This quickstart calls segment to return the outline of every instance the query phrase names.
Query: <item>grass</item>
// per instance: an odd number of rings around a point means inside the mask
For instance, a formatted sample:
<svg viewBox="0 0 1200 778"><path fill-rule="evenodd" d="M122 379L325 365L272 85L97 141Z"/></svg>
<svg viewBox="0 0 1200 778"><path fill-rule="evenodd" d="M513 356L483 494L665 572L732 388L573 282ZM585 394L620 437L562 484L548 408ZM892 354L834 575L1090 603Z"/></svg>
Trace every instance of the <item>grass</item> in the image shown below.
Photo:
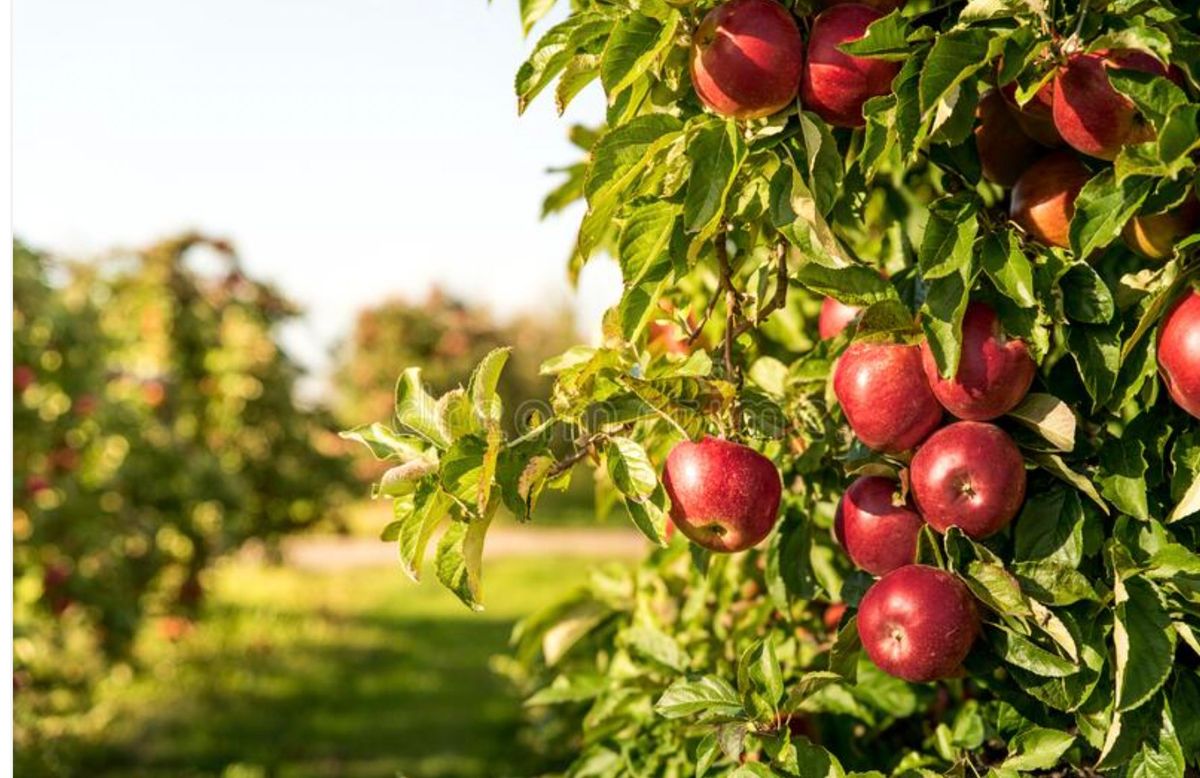
<svg viewBox="0 0 1200 778"><path fill-rule="evenodd" d="M120 776L409 776L413 777L530 775L548 767L516 745L521 703L488 667L489 657L504 651L513 620L550 601L585 576L588 565L577 560L515 559L492 560L485 569L486 612L473 615L432 580L414 586L395 568L317 573L231 562L216 570L208 610L193 632L175 644L152 632L140 647L147 671L104 703L113 709L112 722L88 759L89 774Z"/></svg>

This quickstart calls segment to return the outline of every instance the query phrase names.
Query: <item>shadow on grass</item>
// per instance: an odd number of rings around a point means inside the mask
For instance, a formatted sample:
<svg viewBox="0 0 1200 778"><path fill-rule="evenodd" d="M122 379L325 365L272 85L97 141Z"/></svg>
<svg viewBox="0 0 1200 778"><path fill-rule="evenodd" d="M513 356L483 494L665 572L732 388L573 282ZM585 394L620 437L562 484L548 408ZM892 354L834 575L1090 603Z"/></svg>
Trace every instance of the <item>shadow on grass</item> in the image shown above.
<svg viewBox="0 0 1200 778"><path fill-rule="evenodd" d="M124 701L137 712L129 720L117 722L104 747L88 758L92 774L174 776L223 774L253 776L387 776L398 774L414 777L532 775L550 768L517 744L520 703L488 668L489 656L504 651L512 622L476 616L410 617L364 613L345 615L326 609L265 611L260 607L221 606L205 617L222 635L197 635L199 642L157 673L157 690Z"/></svg>

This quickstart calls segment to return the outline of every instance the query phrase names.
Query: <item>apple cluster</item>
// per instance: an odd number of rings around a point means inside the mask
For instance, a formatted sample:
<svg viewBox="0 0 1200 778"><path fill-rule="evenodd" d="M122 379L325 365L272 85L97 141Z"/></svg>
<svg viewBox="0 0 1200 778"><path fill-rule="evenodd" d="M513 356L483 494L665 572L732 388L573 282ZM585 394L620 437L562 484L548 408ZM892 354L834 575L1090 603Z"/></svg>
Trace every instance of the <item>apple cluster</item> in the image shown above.
<svg viewBox="0 0 1200 778"><path fill-rule="evenodd" d="M950 379L940 375L928 344L856 341L840 357L833 378L833 389L852 429L862 444L882 453L903 457L915 449L907 468L908 495L899 480L879 475L862 475L845 491L838 506L834 528L839 542L856 566L880 578L859 604L859 631L868 655L882 670L910 681L928 681L954 674L969 651L980 626L973 599L962 582L945 571L916 564L918 535L925 524L942 534L954 525L976 540L1002 531L1018 513L1025 497L1026 479L1023 457L1009 434L991 422L1016 407L1032 385L1036 366L1023 340L1006 336L994 311L982 302L972 302L965 313L962 330L962 352L957 372ZM943 425L946 412L957 420Z"/></svg>
<svg viewBox="0 0 1200 778"><path fill-rule="evenodd" d="M875 0L866 4L825 0L828 7L813 18L807 48L792 14L775 0L730 0L708 13L694 34L691 67L692 82L700 100L718 115L742 119L763 118L790 106L799 94L802 105L833 126L858 127L865 123L861 108L869 98L889 93L900 66L894 62L852 56L841 51L838 46L863 38L870 24L903 4L903 0Z"/></svg>

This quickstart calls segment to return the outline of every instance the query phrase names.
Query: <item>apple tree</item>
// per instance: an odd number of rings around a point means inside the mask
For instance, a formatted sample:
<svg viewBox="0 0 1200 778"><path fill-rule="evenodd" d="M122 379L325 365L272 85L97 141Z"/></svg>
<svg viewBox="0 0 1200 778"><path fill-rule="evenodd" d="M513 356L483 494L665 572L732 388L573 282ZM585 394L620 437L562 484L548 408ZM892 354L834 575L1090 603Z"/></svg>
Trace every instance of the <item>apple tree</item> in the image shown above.
<svg viewBox="0 0 1200 778"><path fill-rule="evenodd" d="M1200 210L1194 190L1200 134L1200 25L1193 4L1163 0L788 1L573 0L563 20L541 33L515 79L518 111L547 91L560 111L595 81L607 98L604 125L570 130L583 155L545 202L548 212L581 198L586 204L568 272L603 252L618 261L626 285L595 346L575 346L542 366L555 380L548 414L521 419L519 433L506 436L495 388L508 352L487 354L465 386L434 397L413 368L400 375L393 418L348 432L391 465L376 490L395 504L395 520L384 531L415 579L432 544L435 575L473 609L483 602L481 555L491 519L501 504L523 520L584 461L594 463L596 484L656 546L638 569L610 568L517 627L508 673L527 693L534 741L578 775L1095 775L1181 776L1200 767L1200 318ZM556 3L521 0L528 32Z"/></svg>

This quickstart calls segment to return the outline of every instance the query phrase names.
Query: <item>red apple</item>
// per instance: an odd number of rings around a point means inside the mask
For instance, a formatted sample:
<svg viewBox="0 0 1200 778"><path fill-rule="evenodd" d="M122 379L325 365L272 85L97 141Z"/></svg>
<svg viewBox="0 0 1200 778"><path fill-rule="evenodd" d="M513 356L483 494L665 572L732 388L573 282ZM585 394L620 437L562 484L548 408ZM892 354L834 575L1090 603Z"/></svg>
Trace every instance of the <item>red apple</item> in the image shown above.
<svg viewBox="0 0 1200 778"><path fill-rule="evenodd" d="M708 13L694 34L691 63L692 82L698 96L707 107L720 115L744 119L758 118L775 113L790 104L796 96L803 67L804 45L796 23L788 10L773 0L729 0Z"/></svg>
<svg viewBox="0 0 1200 778"><path fill-rule="evenodd" d="M1072 153L1064 151L1053 153L1037 161L1021 175L1012 189L1010 204L1010 218L1030 236L1043 244L1064 248L1069 247L1069 226L1074 213L1074 202L1080 191L1090 178L1090 172Z"/></svg>
<svg viewBox="0 0 1200 778"><path fill-rule="evenodd" d="M827 630L831 631L835 631L840 623L842 617L847 609L846 603L836 602L828 605L825 609L822 615L822 621Z"/></svg>
<svg viewBox="0 0 1200 778"><path fill-rule="evenodd" d="M1173 306L1164 319L1159 334L1157 356L1159 371L1171 397L1178 406L1200 420L1200 294L1194 288L1188 290Z"/></svg>
<svg viewBox="0 0 1200 778"><path fill-rule="evenodd" d="M1176 208L1164 213L1139 215L1132 218L1126 225L1122 233L1124 241L1131 250L1148 259L1161 260L1169 258L1174 255L1176 242L1200 228L1200 201L1190 194L1185 201Z"/></svg>
<svg viewBox="0 0 1200 778"><path fill-rule="evenodd" d="M1150 54L1134 50L1111 52L1078 53L1070 56L1055 76L1053 110L1055 124L1064 141L1080 152L1103 159L1113 160L1123 145L1153 140L1154 128L1140 115L1132 102L1113 88L1106 73L1109 68L1130 69L1167 76L1167 68Z"/></svg>
<svg viewBox="0 0 1200 778"><path fill-rule="evenodd" d="M831 297L826 297L823 301L818 320L818 329L819 337L823 340L830 339L837 336L860 314L861 308L845 304Z"/></svg>
<svg viewBox="0 0 1200 778"><path fill-rule="evenodd" d="M670 518L682 534L699 545L717 552L736 552L755 546L769 534L777 521L782 489L779 473L771 461L749 447L719 438L706 437L698 443L687 441L677 444L667 456L662 484L671 500Z"/></svg>
<svg viewBox="0 0 1200 778"><path fill-rule="evenodd" d="M857 479L844 493L839 504L839 539L851 560L860 568L874 575L883 575L897 568L912 564L915 559L918 534L925 521L907 501L898 502L899 483L889 478L878 476L864 476Z"/></svg>
<svg viewBox="0 0 1200 778"><path fill-rule="evenodd" d="M1011 187L1023 171L1029 167L1043 152L1042 146L1028 136L1021 128L1014 113L999 92L991 90L981 98L976 113L979 122L974 131L975 139L983 175L990 181L1004 187Z"/></svg>
<svg viewBox="0 0 1200 778"><path fill-rule="evenodd" d="M901 344L856 342L849 347L838 361L833 378L834 391L853 431L866 446L879 451L897 453L911 449L927 437L941 423L942 411L921 368L921 354L918 346Z"/></svg>
<svg viewBox="0 0 1200 778"><path fill-rule="evenodd" d="M980 630L979 614L969 589L955 576L937 568L920 565L910 565L894 570L872 585L859 605L857 627L863 647L873 663L886 673L910 682L925 683L954 675L967 655Z"/></svg>
<svg viewBox="0 0 1200 778"><path fill-rule="evenodd" d="M959 419L983 421L996 418L1013 409L1026 395L1034 377L1036 366L1022 339L1006 337L994 311L984 303L974 302L967 307L962 326L962 348L959 366L954 378L946 379L939 374L935 358L927 342L921 345L924 371L934 394L945 409Z"/></svg>
<svg viewBox="0 0 1200 778"><path fill-rule="evenodd" d="M1017 83L1012 81L999 89L1020 127L1025 134L1043 146L1054 148L1062 146L1064 142L1054 123L1053 110L1054 87L1052 80L1041 86L1023 106L1019 104L1016 97Z"/></svg>
<svg viewBox="0 0 1200 778"><path fill-rule="evenodd" d="M901 63L852 56L839 50L837 46L862 38L870 24L885 14L861 3L832 6L816 16L810 34L808 55L800 86L802 106L831 124L846 127L858 127L866 124L862 112L863 104L871 97L888 94L893 80L899 71Z"/></svg>
<svg viewBox="0 0 1200 778"><path fill-rule="evenodd" d="M941 533L955 525L973 539L985 538L1003 529L1015 517L1024 500L1026 477L1022 455L1008 434L995 425L974 421L961 421L949 425L936 432L919 448L910 465L910 482L917 507L928 524Z"/></svg>

